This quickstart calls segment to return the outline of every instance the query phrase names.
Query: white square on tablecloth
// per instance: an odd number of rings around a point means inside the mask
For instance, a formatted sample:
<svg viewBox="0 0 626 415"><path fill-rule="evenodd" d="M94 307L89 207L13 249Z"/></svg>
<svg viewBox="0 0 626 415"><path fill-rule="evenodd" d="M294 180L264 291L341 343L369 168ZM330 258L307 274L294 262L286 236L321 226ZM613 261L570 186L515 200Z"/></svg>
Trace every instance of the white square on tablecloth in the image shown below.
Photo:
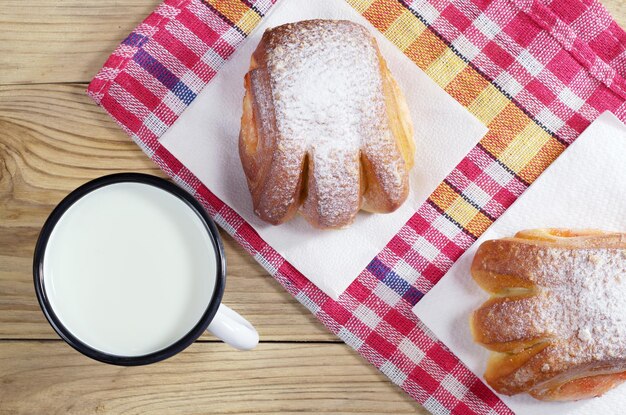
<svg viewBox="0 0 626 415"><path fill-rule="evenodd" d="M486 133L487 128L444 91L366 20L343 0L319 0L313 1L281 0L263 20L255 30L159 141L208 187L214 194L231 207L253 226L260 236L306 277L335 300L384 247L442 181ZM377 39L382 53L407 99L415 127L416 155L414 168L411 173L411 192L408 201L393 214L368 214L361 211L352 227L341 230L314 230L301 216L279 227L263 223L253 212L251 200L238 155L238 138L244 91L243 78L249 67L250 56L256 47L264 30L284 23L315 18L351 20L366 26Z"/></svg>

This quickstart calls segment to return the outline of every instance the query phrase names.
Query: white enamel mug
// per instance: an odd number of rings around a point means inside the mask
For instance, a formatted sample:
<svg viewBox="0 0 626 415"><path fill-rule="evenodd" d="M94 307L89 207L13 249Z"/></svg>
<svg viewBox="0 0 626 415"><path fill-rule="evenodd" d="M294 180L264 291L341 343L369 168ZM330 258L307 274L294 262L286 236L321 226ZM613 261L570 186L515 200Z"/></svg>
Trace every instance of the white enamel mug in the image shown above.
<svg viewBox="0 0 626 415"><path fill-rule="evenodd" d="M70 193L53 211L43 227L34 253L34 284L39 304L52 327L70 346L87 356L105 363L128 366L153 363L170 357L188 347L206 330L236 349L249 350L258 345L259 335L248 321L221 302L225 287L226 267L224 251L217 228L198 201L179 187L158 177L135 173L120 173L99 178L87 183Z"/></svg>

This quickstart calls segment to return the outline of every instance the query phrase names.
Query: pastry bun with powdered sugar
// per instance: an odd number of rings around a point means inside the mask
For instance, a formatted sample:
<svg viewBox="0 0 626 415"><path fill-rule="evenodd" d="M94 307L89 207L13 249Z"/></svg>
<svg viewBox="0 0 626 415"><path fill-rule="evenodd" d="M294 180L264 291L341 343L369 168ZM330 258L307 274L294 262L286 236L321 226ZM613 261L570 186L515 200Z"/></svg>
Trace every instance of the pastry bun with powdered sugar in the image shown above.
<svg viewBox="0 0 626 415"><path fill-rule="evenodd" d="M314 226L320 228L341 228L350 225L360 209L381 213L393 212L406 200L409 190L409 171L412 167L414 154L413 129L405 100L380 53L375 40L365 28L349 21L311 20L283 25L266 31L251 59L250 69L244 78L245 91L239 146L240 157L251 194L255 213L262 219L273 224L285 223L299 212Z"/></svg>
<svg viewBox="0 0 626 415"><path fill-rule="evenodd" d="M493 296L471 315L470 325L475 341L492 351L484 377L488 384L501 394L512 395L525 392L540 400L576 400L598 396L626 380L626 234L591 230L540 229L520 232L513 237L483 242L477 251L470 269L474 280Z"/></svg>

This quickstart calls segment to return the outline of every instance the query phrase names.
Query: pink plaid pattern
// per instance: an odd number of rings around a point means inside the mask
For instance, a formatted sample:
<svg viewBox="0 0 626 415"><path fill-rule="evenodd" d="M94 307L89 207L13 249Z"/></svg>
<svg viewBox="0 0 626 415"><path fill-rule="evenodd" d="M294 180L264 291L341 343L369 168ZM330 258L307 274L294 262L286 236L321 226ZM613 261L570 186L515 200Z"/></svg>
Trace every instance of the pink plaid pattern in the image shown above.
<svg viewBox="0 0 626 415"><path fill-rule="evenodd" d="M248 8L261 17L271 8L273 0L227 0L202 2L198 0L166 0L116 49L89 86L88 92L165 172L200 201L219 224L268 270L281 284L332 331L434 414L507 414L512 412L438 340L411 312L411 307L434 285L477 238L430 202L426 202L337 301L331 300L263 241L250 225L219 199L157 141L168 129L247 36L244 30L222 13L231 3ZM624 80L626 67L625 34L595 1L569 0L538 1L506 0L400 0L401 4L428 25L428 29L514 101L543 128L564 143L570 143L603 109L610 109L622 120L626 119ZM492 220L501 215L529 185L499 162L479 144L446 179L446 184L462 194L465 199Z"/></svg>
<svg viewBox="0 0 626 415"><path fill-rule="evenodd" d="M478 1L456 0L432 0L430 5L433 9L423 7L423 1L406 2L407 6L426 22L465 59L517 104L540 125L564 143L569 145L602 111L611 110L619 117L624 117L626 93L626 55L624 31L616 24L605 9L593 1L570 0L544 1L511 0Z"/></svg>

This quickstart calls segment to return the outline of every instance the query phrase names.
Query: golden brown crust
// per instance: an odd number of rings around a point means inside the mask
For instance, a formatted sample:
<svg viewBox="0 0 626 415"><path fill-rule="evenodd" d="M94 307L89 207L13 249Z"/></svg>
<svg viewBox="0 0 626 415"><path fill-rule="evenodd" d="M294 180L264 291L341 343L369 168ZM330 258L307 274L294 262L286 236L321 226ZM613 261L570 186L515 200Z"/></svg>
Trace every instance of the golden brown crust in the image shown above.
<svg viewBox="0 0 626 415"><path fill-rule="evenodd" d="M600 395L626 379L626 332L620 323L626 317L625 303L626 288L622 283L622 277L626 278L626 234L589 230L539 229L519 232L515 237L489 241L482 244L475 255L471 269L472 276L481 287L492 294L491 298L471 315L470 325L474 340L493 352L487 364L485 379L497 392L510 395L526 392L540 400L576 400Z"/></svg>
<svg viewBox="0 0 626 415"><path fill-rule="evenodd" d="M346 21L311 20L280 26L266 31L252 56L250 68L244 79L245 92L239 146L240 155L256 214L268 223L279 224L288 221L299 211L313 225L320 228L339 228L350 225L360 208L374 212L391 212L398 208L408 197L408 172L413 164L414 147L412 126L406 103L373 38L362 26ZM349 91L339 91L327 115L313 108L312 115L301 108L320 102L315 90L298 89L297 80L308 77L313 85L320 75L332 80L343 79L350 64L360 86L350 79L336 82L338 88L353 88ZM330 148L327 141L318 144L314 128L316 124L322 133L328 132L333 140L352 140L352 144L339 143ZM315 52L321 56L319 63L315 63ZM359 115L348 119L342 127L342 118ZM324 88L324 83L309 88ZM332 48L344 48L334 54ZM312 121L302 122L310 116Z"/></svg>
<svg viewBox="0 0 626 415"><path fill-rule="evenodd" d="M260 114L260 107L255 104L254 94L268 94L270 90L269 86L270 82L267 70L262 66L265 55L263 51L265 44L262 40L251 58L250 70L244 78L245 95L243 101L243 109L239 145L239 153L253 201L255 212L264 220L272 224L282 223L290 219L297 213L300 202L299 198L303 188L303 182L301 174L304 164L304 154L301 155L301 168L297 170L283 168L285 153L274 151L277 144L275 132L266 128L275 124L275 120L265 123L258 122L259 118L273 118L274 114L270 105L262 109L266 112ZM253 79L257 86L253 91L252 87ZM270 99L268 97L255 99Z"/></svg>

